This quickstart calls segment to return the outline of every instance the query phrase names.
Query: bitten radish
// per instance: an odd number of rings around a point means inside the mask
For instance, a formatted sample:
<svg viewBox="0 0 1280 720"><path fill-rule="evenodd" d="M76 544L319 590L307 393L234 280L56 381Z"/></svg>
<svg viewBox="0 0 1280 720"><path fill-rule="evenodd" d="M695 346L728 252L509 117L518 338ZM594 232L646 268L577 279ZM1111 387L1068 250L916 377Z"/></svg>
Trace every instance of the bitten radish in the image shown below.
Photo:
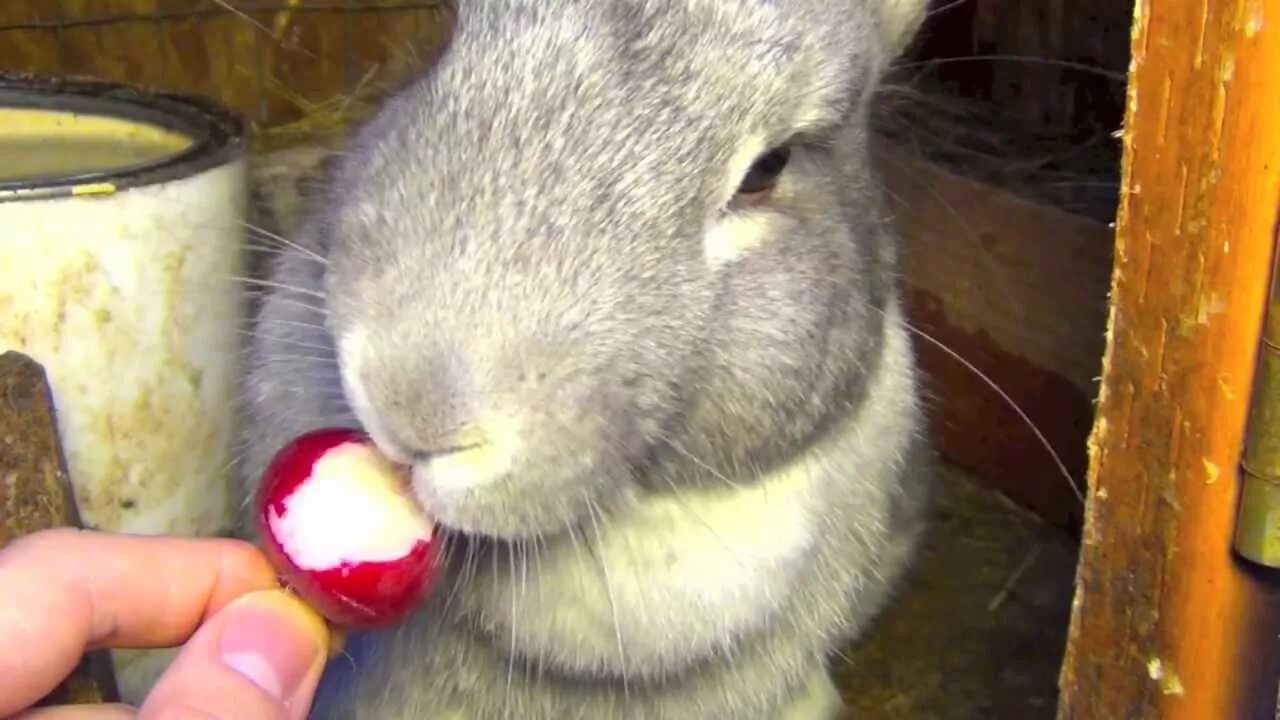
<svg viewBox="0 0 1280 720"><path fill-rule="evenodd" d="M433 523L407 491L403 469L386 459L365 436L354 430L337 428L312 431L293 440L274 457L260 483L257 499L256 523L267 555L293 590L336 626L363 629L394 624L419 605L435 585L438 557Z"/></svg>

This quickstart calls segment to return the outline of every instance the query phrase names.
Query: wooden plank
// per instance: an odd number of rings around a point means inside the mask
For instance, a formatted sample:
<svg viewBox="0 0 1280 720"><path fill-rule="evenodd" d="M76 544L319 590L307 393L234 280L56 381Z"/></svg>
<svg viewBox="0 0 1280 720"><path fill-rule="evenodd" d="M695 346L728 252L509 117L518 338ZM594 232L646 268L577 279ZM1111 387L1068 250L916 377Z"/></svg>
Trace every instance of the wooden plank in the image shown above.
<svg viewBox="0 0 1280 720"><path fill-rule="evenodd" d="M80 527L80 520L72 485L59 439L52 396L44 368L25 354L10 351L0 354L0 548L20 537L53 527ZM41 705L87 704L120 701L109 656L104 650L87 655L65 681L42 701Z"/></svg>
<svg viewBox="0 0 1280 720"><path fill-rule="evenodd" d="M917 337L915 347L926 379L932 434L940 453L950 462L974 473L985 483L1059 527L1077 531L1084 508L1071 485L1083 486L1087 464L1086 441L1091 427L1106 324L1108 282L1112 263L1112 231L1104 224L1026 200L995 187L963 177L912 156L908 150L879 142L874 151L903 248L903 279L909 318L915 328L933 340ZM1067 477L1045 446L1046 442L1064 463Z"/></svg>
<svg viewBox="0 0 1280 720"><path fill-rule="evenodd" d="M1239 484L1237 475L1275 243L1280 179L1280 0L1152 3L1144 0L1137 7L1126 126L1122 205L1118 225L1109 337L1098 416L1090 442L1090 485L1076 601L1063 671L1059 718L1227 720L1271 717L1275 707L1280 606L1276 580L1235 559L1231 546Z"/></svg>
<svg viewBox="0 0 1280 720"><path fill-rule="evenodd" d="M917 69L929 79L966 98L989 101L998 107L1011 126L1032 137L1070 138L1078 143L1089 141L1094 134L1106 133L1120 122L1123 111L1122 88L1109 77L1107 72L1123 72L1128 60L1128 35L1134 0L969 0L950 2L936 2L903 65Z"/></svg>
<svg viewBox="0 0 1280 720"><path fill-rule="evenodd" d="M417 58L405 58L410 48L421 58L430 58L442 45L453 20L445 0L236 0L215 3L205 0L5 0L0 3L0 69L44 75L84 75L156 89L208 95L244 114L258 128L305 121L316 126L334 123L354 95L367 93L372 85L395 85ZM358 89L353 80L367 80Z"/></svg>

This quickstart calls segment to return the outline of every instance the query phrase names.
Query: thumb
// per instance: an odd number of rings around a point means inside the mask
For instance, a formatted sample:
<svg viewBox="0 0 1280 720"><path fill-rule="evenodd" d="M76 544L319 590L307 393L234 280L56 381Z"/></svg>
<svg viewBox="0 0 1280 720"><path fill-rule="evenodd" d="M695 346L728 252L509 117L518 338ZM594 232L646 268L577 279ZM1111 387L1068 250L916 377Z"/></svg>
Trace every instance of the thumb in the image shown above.
<svg viewBox="0 0 1280 720"><path fill-rule="evenodd" d="M139 711L139 720L156 720L160 718L197 717L220 720L301 720L306 717L327 657L330 639L323 619L293 596L279 589L248 594L229 604L200 627L157 683Z"/></svg>

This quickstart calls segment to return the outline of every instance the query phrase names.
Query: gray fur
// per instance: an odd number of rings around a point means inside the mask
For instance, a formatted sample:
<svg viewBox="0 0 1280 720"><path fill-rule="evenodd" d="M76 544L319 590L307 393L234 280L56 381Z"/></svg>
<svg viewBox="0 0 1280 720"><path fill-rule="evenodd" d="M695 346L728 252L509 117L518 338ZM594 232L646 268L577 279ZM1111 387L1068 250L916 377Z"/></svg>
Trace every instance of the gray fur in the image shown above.
<svg viewBox="0 0 1280 720"><path fill-rule="evenodd" d="M276 259L246 378L245 470L249 491L274 450L302 431L330 425L365 425L389 454L414 462L414 491L452 533L444 587L408 623L374 637L374 656L345 700L316 712L332 719L541 718L831 718L835 705L798 709L833 650L867 629L905 574L921 529L930 473L911 355L894 280L896 258L866 151L868 102L881 73L917 25L924 0L619 0L491 0L463 4L452 46L434 69L400 93L355 137L290 252ZM708 227L725 221L735 162L750 137L771 145L803 133L771 201L752 211L766 229L730 261L708 262ZM466 471L484 485L450 485L440 453L478 438L509 463L502 472Z"/></svg>

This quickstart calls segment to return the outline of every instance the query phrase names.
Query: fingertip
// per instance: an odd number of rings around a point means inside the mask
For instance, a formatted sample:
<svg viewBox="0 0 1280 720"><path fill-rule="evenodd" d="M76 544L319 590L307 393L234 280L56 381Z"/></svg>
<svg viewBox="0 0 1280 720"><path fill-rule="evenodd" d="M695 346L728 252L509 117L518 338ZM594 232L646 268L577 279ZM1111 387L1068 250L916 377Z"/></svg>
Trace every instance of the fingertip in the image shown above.
<svg viewBox="0 0 1280 720"><path fill-rule="evenodd" d="M305 718L326 662L332 640L328 627L318 614L290 593L282 590L266 590L246 594L231 602L205 624L166 673L144 705L143 717L150 718L172 706L199 708L212 717L290 718L296 720Z"/></svg>
<svg viewBox="0 0 1280 720"><path fill-rule="evenodd" d="M284 623L291 626L291 631L313 639L318 647L326 647L331 641L332 629L319 613L295 594L287 589L277 587L244 594L232 601L225 609L228 612L243 613L251 609L256 613L271 616L279 623Z"/></svg>
<svg viewBox="0 0 1280 720"><path fill-rule="evenodd" d="M332 644L332 636L326 623L316 612L289 591L276 590L255 593L241 597L228 606L226 623L219 640L219 652L223 662L239 672L286 705L321 672Z"/></svg>

